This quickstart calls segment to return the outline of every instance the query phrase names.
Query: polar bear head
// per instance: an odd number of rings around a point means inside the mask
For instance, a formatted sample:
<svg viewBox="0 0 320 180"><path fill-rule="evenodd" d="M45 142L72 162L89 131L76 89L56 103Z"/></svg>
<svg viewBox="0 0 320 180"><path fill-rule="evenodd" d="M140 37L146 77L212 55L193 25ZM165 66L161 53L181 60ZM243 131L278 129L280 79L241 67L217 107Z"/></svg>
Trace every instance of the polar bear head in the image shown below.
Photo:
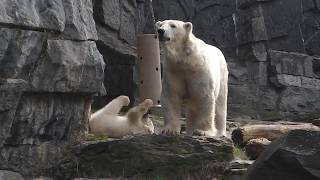
<svg viewBox="0 0 320 180"><path fill-rule="evenodd" d="M180 43L185 41L189 38L192 33L193 26L191 22L185 22L177 20L167 20L163 21L158 21L155 26L156 26L160 42L161 42L165 44L171 44Z"/></svg>
<svg viewBox="0 0 320 180"><path fill-rule="evenodd" d="M132 108L128 111L127 116L128 120L130 124L130 129L132 134L153 134L154 130L154 126L151 120L149 119L147 114L146 114L151 106L153 105L153 101L149 99L147 99L140 103L139 105Z"/></svg>

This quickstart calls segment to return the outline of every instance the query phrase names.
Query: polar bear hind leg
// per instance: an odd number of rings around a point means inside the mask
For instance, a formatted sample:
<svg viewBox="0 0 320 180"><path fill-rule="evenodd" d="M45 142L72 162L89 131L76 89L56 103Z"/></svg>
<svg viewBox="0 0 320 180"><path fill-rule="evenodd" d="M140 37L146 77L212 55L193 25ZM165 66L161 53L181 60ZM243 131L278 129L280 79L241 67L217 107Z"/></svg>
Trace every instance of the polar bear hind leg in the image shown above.
<svg viewBox="0 0 320 180"><path fill-rule="evenodd" d="M127 113L128 120L132 123L134 123L134 124L138 123L138 121L142 120L143 115L147 113L149 109L153 104L153 101L151 99L147 99L145 100L137 106L134 107L130 109Z"/></svg>
<svg viewBox="0 0 320 180"><path fill-rule="evenodd" d="M121 95L114 99L103 108L103 110L105 114L116 115L118 114L123 106L125 106L129 105L130 101L128 97L126 96Z"/></svg>
<svg viewBox="0 0 320 180"><path fill-rule="evenodd" d="M217 130L217 136L226 136L226 128L227 110L227 93L228 87L226 83L225 85L221 85L221 89L220 90L219 95L216 102L216 113L215 122L215 126Z"/></svg>

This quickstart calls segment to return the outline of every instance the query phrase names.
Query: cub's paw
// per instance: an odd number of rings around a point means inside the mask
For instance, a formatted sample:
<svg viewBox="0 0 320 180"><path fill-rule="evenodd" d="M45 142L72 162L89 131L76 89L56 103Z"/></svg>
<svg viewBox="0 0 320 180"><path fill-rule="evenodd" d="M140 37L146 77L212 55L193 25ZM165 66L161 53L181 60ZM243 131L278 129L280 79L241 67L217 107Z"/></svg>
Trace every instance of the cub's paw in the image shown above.
<svg viewBox="0 0 320 180"><path fill-rule="evenodd" d="M166 126L162 128L161 133L161 134L166 135L178 135L180 134L180 130L181 130L180 126L178 126L166 125Z"/></svg>
<svg viewBox="0 0 320 180"><path fill-rule="evenodd" d="M197 136L214 136L217 134L212 130L202 130L196 129L198 130L194 130L192 135Z"/></svg>
<svg viewBox="0 0 320 180"><path fill-rule="evenodd" d="M130 102L130 101L129 97L124 95L121 95L116 98L119 99L124 106L128 106Z"/></svg>

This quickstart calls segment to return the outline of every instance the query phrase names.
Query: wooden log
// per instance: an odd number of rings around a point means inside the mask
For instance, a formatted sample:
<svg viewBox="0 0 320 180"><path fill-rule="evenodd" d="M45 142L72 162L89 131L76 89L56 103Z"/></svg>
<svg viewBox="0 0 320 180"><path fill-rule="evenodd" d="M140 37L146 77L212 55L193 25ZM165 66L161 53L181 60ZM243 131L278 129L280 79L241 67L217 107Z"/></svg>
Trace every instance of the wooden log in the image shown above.
<svg viewBox="0 0 320 180"><path fill-rule="evenodd" d="M256 159L266 148L266 147L272 142L265 138L259 138L257 139L252 139L247 142L245 147L245 151L248 157L250 157L250 159Z"/></svg>
<svg viewBox="0 0 320 180"><path fill-rule="evenodd" d="M266 124L248 125L235 129L232 133L232 139L235 144L244 147L248 140L253 139L261 138L265 138L271 141L278 138L282 135L287 133L292 130L302 129L305 130L316 131L320 131L320 127L314 125L310 123L299 123L295 124L274 124L268 125Z"/></svg>
<svg viewBox="0 0 320 180"><path fill-rule="evenodd" d="M320 118L318 119L314 119L312 122L312 124L320 127Z"/></svg>

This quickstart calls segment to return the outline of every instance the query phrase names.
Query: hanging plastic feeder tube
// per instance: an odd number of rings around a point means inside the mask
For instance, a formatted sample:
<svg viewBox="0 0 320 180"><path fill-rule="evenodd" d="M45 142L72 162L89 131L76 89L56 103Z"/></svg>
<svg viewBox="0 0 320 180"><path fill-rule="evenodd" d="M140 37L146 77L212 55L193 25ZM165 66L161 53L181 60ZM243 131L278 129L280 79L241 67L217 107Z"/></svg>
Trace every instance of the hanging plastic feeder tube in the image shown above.
<svg viewBox="0 0 320 180"><path fill-rule="evenodd" d="M138 60L139 82L139 98L141 102L148 98L149 99L153 100L154 105L160 105L161 87L161 77L160 52L158 38L156 34L142 34L137 36L137 50Z"/></svg>

